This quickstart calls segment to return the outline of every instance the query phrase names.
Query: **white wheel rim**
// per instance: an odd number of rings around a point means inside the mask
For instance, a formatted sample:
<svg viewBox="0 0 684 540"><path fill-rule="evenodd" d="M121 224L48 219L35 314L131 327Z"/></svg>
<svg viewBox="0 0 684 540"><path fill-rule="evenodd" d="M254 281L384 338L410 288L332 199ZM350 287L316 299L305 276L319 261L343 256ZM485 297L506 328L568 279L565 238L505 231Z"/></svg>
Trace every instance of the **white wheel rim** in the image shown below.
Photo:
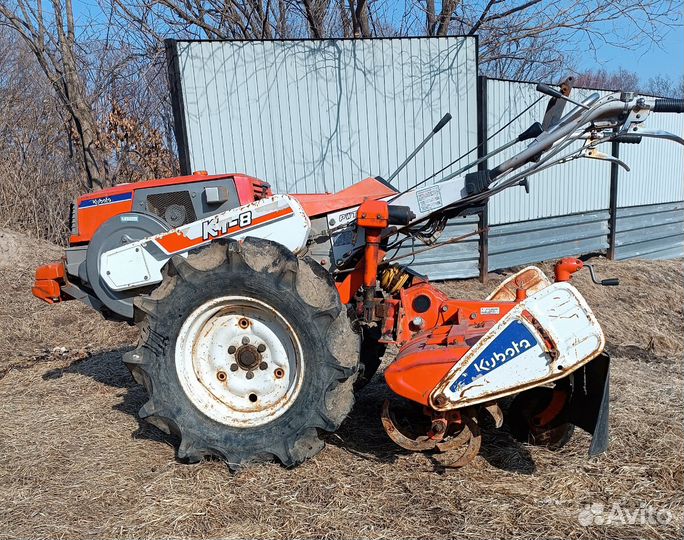
<svg viewBox="0 0 684 540"><path fill-rule="evenodd" d="M282 415L294 402L301 388L303 379L304 365L302 349L296 334L289 323L276 309L258 300L240 296L226 296L209 301L197 308L184 322L179 333L175 350L175 364L178 377L185 394L202 413L221 424L237 427L251 427L267 423Z"/></svg>

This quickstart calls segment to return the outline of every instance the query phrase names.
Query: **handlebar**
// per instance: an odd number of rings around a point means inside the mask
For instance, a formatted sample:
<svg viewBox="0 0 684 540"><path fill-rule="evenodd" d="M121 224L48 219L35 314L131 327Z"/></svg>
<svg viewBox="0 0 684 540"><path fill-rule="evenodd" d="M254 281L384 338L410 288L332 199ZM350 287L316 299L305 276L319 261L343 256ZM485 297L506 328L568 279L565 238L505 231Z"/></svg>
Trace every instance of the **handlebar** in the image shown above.
<svg viewBox="0 0 684 540"><path fill-rule="evenodd" d="M642 140L642 136L635 134L626 133L626 134L618 135L612 139L614 142L626 144L640 144Z"/></svg>
<svg viewBox="0 0 684 540"><path fill-rule="evenodd" d="M655 102L652 111L656 113L684 113L684 99L664 98L655 99Z"/></svg>

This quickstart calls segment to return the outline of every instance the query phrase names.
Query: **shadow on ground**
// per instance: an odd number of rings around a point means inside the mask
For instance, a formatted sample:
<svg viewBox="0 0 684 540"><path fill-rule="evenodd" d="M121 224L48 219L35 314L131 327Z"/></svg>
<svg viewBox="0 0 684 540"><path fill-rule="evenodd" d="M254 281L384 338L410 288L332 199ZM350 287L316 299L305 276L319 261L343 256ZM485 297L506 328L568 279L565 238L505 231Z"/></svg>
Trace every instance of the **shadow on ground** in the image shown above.
<svg viewBox="0 0 684 540"><path fill-rule="evenodd" d="M135 418L138 423L138 428L131 434L134 439L147 439L159 442L166 442L177 446L175 437L164 433L138 417L138 412L147 400L147 394L143 386L135 382L122 360L122 355L133 348L131 347L122 347L116 349L105 351L86 357L74 360L67 367L48 370L43 376L43 380L57 379L67 374L76 374L85 376L105 385L123 390L118 396L123 398L122 402L114 406L114 409L125 413Z"/></svg>
<svg viewBox="0 0 684 540"><path fill-rule="evenodd" d="M358 395L353 409L338 431L325 436L325 441L363 459L393 464L400 456L408 456L410 452L399 447L386 435L380 419L382 405L385 399L390 396L390 392L382 381L382 375L378 374ZM75 360L65 367L48 370L43 376L44 380L57 379L67 374L83 375L105 385L123 390L120 396L124 400L113 408L135 417L139 428L132 433L132 437L176 444L175 438L162 432L138 417L138 412L148 397L143 387L135 382L122 361L122 357L131 347L122 347ZM527 448L514 439L503 429L495 429L489 418L482 418L482 446L479 454L491 465L499 469L522 474L532 474L535 470L535 465ZM445 465L444 457L438 454L428 455L436 473L446 473L450 468Z"/></svg>

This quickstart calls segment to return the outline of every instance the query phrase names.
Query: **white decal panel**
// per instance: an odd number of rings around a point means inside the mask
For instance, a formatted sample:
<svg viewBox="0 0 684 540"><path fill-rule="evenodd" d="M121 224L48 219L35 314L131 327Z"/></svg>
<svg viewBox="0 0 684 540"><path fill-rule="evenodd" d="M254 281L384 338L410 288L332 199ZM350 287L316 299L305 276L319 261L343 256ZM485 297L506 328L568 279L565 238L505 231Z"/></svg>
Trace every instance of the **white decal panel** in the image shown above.
<svg viewBox="0 0 684 540"><path fill-rule="evenodd" d="M223 237L239 240L249 236L266 239L279 243L294 252L301 250L306 244L310 230L310 221L299 202L292 198L282 195L276 195L193 222L167 232L113 249L102 254L100 260L100 275L107 285L113 290L119 291L158 283L162 279L161 270L171 256L178 254L184 255L191 249Z"/></svg>
<svg viewBox="0 0 684 540"><path fill-rule="evenodd" d="M431 405L439 410L453 409L488 401L518 392L530 386L552 381L567 375L589 361L602 351L605 344L603 333L592 312L579 292L569 283L554 283L521 302L484 335L435 388L430 397ZM437 406L435 398L442 394L446 399L443 405Z"/></svg>

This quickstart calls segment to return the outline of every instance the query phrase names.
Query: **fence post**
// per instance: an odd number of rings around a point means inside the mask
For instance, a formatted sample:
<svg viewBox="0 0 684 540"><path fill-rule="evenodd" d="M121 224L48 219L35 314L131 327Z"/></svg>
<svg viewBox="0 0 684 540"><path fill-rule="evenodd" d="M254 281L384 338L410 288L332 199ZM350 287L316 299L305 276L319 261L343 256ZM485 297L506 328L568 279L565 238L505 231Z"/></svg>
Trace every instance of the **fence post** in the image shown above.
<svg viewBox="0 0 684 540"><path fill-rule="evenodd" d="M173 126L177 147L180 171L182 175L187 175L191 174L187 128L185 120L184 102L182 88L180 67L176 40L172 39L167 39L164 41L167 66L167 73L170 91L173 119Z"/></svg>
<svg viewBox="0 0 684 540"><path fill-rule="evenodd" d="M487 78L478 74L477 81L477 137L478 143L477 157L480 158L487 154ZM485 203L479 216L478 228L481 230L478 243L479 251L479 259L480 281L486 284L488 275L488 242L489 238L488 227L488 202ZM478 165L478 170L486 170L488 164L486 160Z"/></svg>
<svg viewBox="0 0 684 540"><path fill-rule="evenodd" d="M617 210L618 182L619 174L619 165L613 161L611 164L610 188L609 207L609 216L608 225L609 229L608 236L608 243L607 258L614 261L616 254ZM612 140L611 147L611 153L613 158L619 158L619 143Z"/></svg>

